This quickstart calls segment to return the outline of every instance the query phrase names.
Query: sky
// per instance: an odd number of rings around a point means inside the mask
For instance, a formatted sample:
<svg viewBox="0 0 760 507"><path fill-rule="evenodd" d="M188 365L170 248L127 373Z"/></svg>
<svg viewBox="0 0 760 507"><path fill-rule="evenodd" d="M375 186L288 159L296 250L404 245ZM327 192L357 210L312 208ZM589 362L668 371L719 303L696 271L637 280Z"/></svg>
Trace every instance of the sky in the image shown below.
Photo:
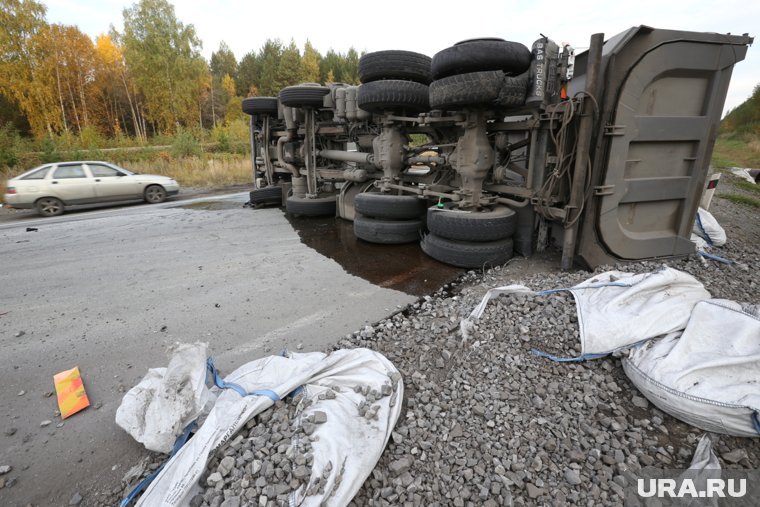
<svg viewBox="0 0 760 507"><path fill-rule="evenodd" d="M591 34L604 33L606 39L633 26L646 25L658 28L724 33L760 35L760 2L741 0L639 0L632 2L609 0L584 0L573 2L553 2L542 0L401 1L397 0L341 2L290 0L286 2L261 2L254 0L172 0L179 21L194 26L203 44L202 54L208 59L224 40L238 59L248 52L258 50L268 38L278 38L287 44L292 38L302 50L307 38L322 55L330 48L344 53L352 46L359 52L392 49L403 49L432 55L464 38L495 37L520 42L529 47L542 33L559 43L568 43L580 51L587 48ZM40 0L48 7L47 18L49 22L75 25L92 37L108 32L110 24L120 31L123 25L122 11L136 2L128 0ZM735 65L724 112L739 105L751 95L755 86L760 83L760 48L750 47L745 60Z"/></svg>

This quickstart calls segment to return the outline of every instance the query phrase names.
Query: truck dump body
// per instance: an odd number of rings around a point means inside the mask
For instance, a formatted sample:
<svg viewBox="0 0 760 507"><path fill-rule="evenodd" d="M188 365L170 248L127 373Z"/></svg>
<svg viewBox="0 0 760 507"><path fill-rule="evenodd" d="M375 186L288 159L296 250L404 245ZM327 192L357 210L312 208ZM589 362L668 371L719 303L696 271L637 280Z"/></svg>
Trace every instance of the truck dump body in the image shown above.
<svg viewBox="0 0 760 507"><path fill-rule="evenodd" d="M592 151L592 190L587 197L577 254L584 263L592 267L618 260L636 260L691 254L695 248L689 238L707 174L733 66L745 57L751 37L655 29L640 25L610 39L603 46L601 72L603 94L596 98L600 108L599 118L595 123ZM584 88L588 52L576 57L576 75L569 84L569 95Z"/></svg>

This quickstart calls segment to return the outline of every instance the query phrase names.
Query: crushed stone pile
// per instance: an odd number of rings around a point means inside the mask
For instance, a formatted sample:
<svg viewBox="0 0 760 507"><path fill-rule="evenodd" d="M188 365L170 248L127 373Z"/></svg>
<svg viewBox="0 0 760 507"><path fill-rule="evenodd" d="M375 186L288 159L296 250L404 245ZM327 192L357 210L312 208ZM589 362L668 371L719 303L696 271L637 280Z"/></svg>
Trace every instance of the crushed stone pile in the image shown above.
<svg viewBox="0 0 760 507"><path fill-rule="evenodd" d="M566 273L555 270L526 274L522 260L498 269L466 272L460 279L385 320L342 338L333 348L369 347L383 353L402 373L405 385L402 413L383 456L351 504L355 506L393 506L622 505L626 486L634 484L642 467L687 468L703 431L685 424L653 407L633 386L614 357L579 363L557 363L532 355L531 348L567 357L579 355L578 326L573 298L568 292L539 297L503 296L489 303L482 318L476 321L470 338L464 344L458 327L491 287L520 283L536 290L570 287L593 275L585 271ZM204 492L194 498L194 506L281 505L290 491L300 486L309 469L308 435L288 422L297 418L293 402L283 402L256 418L215 457L203 482ZM760 293L760 254L755 241L743 242L730 237L721 254L735 261L730 265L704 261L697 257L667 261L667 265L694 275L714 297L756 304ZM724 468L760 468L760 440L713 435L714 449ZM635 273L653 272L663 264L658 261L599 267L594 273L615 269Z"/></svg>

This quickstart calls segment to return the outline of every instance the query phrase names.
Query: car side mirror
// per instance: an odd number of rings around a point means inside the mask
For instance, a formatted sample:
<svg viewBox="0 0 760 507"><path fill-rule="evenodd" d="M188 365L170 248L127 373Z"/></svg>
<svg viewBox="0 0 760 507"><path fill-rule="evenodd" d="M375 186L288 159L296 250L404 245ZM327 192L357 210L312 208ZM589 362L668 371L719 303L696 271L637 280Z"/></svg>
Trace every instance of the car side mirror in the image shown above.
<svg viewBox="0 0 760 507"><path fill-rule="evenodd" d="M119 177L123 177L127 175L126 174L119 172L118 172L115 174Z"/></svg>

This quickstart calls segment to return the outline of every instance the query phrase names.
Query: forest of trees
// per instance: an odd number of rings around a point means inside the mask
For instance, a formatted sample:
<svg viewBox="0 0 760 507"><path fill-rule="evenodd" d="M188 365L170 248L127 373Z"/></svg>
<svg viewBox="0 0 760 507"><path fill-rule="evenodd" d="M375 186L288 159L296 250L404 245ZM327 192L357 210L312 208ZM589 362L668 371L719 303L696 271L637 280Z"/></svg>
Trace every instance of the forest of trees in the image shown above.
<svg viewBox="0 0 760 507"><path fill-rule="evenodd" d="M752 133L750 134L760 135L760 84L754 88L752 96L740 105L730 111L723 120L721 126L721 130L725 132Z"/></svg>
<svg viewBox="0 0 760 507"><path fill-rule="evenodd" d="M358 83L357 68L360 55L352 47L345 54L330 50L323 56L307 41L302 51L293 41L268 40L258 51L251 51L238 59L223 41L207 62L200 54L202 45L192 24L185 25L176 18L174 7L166 0L141 0L123 11L123 32L111 29L93 40L75 26L47 23L45 5L35 0L0 0L0 129L13 129L23 135L41 138L68 135L114 138L128 136L143 141L154 135L171 135L185 128L210 128L243 118L240 106L243 97L276 95L282 87L303 82L335 82Z"/></svg>

